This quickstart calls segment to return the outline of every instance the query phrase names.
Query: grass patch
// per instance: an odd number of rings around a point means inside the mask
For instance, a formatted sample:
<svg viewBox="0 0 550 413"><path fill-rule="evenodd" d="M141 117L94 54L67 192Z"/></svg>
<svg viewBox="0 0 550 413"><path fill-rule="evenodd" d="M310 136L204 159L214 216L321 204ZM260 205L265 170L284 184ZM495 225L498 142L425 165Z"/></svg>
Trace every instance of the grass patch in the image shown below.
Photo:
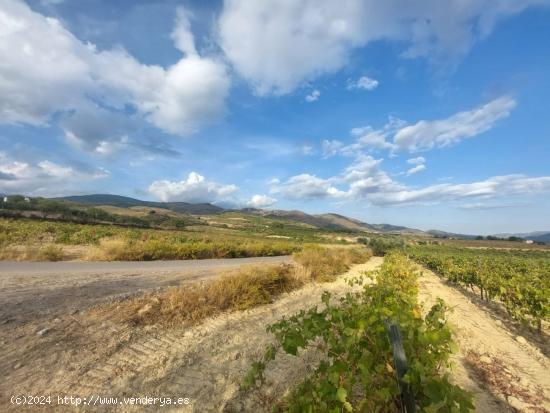
<svg viewBox="0 0 550 413"><path fill-rule="evenodd" d="M170 288L162 292L143 296L99 307L94 311L101 316L114 317L115 321L139 325L173 325L192 324L224 312L244 310L272 302L280 295L299 288L311 281L333 281L338 273L344 273L355 263L364 262L371 256L368 252L347 248L307 248L304 254L299 255L295 265L288 264L256 266L245 266L225 274L216 280L204 283L195 283ZM313 266L314 257L323 257L323 266ZM112 248L121 248L120 244L112 244ZM331 269L325 267L332 263L336 267Z"/></svg>
<svg viewBox="0 0 550 413"><path fill-rule="evenodd" d="M25 261L61 261L66 257L62 247L52 244L48 244L42 247L30 244L32 245L10 246L0 246L0 260Z"/></svg>
<svg viewBox="0 0 550 413"><path fill-rule="evenodd" d="M193 324L203 319L227 311L243 310L271 302L282 293L289 292L303 285L303 281L296 277L293 265L288 264L267 266L248 266L228 273L213 281L205 283L196 283L170 288L163 292L136 298L120 303L114 303L99 310L105 313L113 313L118 321L139 325L151 325L155 324L172 325Z"/></svg>
<svg viewBox="0 0 550 413"><path fill-rule="evenodd" d="M111 261L146 261L180 259L235 258L262 256L277 256L290 254L298 249L298 245L282 242L245 241L238 243L225 240L216 241L212 240L179 240L160 239L130 240L114 237L116 238L106 238L99 241L99 245L91 250L87 257L88 260Z"/></svg>
<svg viewBox="0 0 550 413"><path fill-rule="evenodd" d="M337 275L345 272L354 264L366 262L371 256L370 251L366 249L352 248L326 248L318 246L308 246L301 251L293 254L293 259L302 266L306 273L306 276L312 280L323 282L333 281Z"/></svg>

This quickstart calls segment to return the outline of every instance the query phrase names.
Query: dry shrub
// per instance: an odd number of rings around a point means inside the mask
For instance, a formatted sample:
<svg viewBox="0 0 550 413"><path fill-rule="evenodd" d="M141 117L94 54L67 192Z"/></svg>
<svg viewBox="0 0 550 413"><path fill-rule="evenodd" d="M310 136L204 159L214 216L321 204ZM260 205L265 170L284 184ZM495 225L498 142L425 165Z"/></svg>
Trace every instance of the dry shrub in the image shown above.
<svg viewBox="0 0 550 413"><path fill-rule="evenodd" d="M29 261L60 261L64 259L65 255L62 247L53 244L49 244L43 247L28 244L30 245L10 246L5 246L0 249L0 260Z"/></svg>
<svg viewBox="0 0 550 413"><path fill-rule="evenodd" d="M297 265L285 264L257 266L245 266L227 273L215 280L204 283L193 283L171 288L159 293L151 294L96 308L94 312L99 316L108 316L119 322L127 322L138 325L174 325L191 324L226 311L238 311L273 302L280 294L294 290L313 280L320 281L333 281L337 275L346 271L355 263L365 262L370 256L369 251L360 249L308 247L294 256Z"/></svg>
<svg viewBox="0 0 550 413"><path fill-rule="evenodd" d="M148 295L123 302L111 304L106 308L100 308L101 312L115 314L115 320L141 325L164 324L172 325L198 322L203 319L227 311L243 310L271 302L281 294L299 288L302 284L296 277L294 273L294 266L286 264L272 266L248 266L224 275L218 279L205 283L188 284L178 287L170 288L161 293Z"/></svg>
<svg viewBox="0 0 550 413"><path fill-rule="evenodd" d="M100 240L99 245L90 250L86 257L87 260L94 261L112 261L119 260L125 253L127 246L127 241L119 238L105 238Z"/></svg>
<svg viewBox="0 0 550 413"><path fill-rule="evenodd" d="M367 261L371 256L370 250L355 248L327 248L319 246L308 246L300 252L293 254L293 259L304 268L309 279L322 282L333 281L337 275L347 271L352 265Z"/></svg>
<svg viewBox="0 0 550 413"><path fill-rule="evenodd" d="M61 261L64 257L64 253L62 247L55 245L51 244L46 246L39 249L37 253L36 258L40 261Z"/></svg>

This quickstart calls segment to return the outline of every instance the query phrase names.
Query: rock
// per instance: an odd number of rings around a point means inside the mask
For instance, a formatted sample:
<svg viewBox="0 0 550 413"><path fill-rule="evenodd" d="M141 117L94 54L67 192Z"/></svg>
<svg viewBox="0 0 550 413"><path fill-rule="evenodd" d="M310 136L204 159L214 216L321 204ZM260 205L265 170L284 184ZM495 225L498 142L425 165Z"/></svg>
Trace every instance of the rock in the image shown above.
<svg viewBox="0 0 550 413"><path fill-rule="evenodd" d="M16 370L22 367L22 364L20 363L16 363L13 368Z"/></svg>
<svg viewBox="0 0 550 413"><path fill-rule="evenodd" d="M526 388L529 388L531 386L531 382L527 379L523 377L519 379L519 381L522 386Z"/></svg>
<svg viewBox="0 0 550 413"><path fill-rule="evenodd" d="M78 309L74 309L70 314L70 315L74 315L78 313L80 311Z"/></svg>
<svg viewBox="0 0 550 413"><path fill-rule="evenodd" d="M236 352L233 357L235 359L233 360L237 360L241 357L241 353L240 352Z"/></svg>
<svg viewBox="0 0 550 413"><path fill-rule="evenodd" d="M516 339L517 342L523 345L526 345L527 344L527 340L523 337L521 336L517 336Z"/></svg>
<svg viewBox="0 0 550 413"><path fill-rule="evenodd" d="M56 317L53 321L56 323L62 322L61 321L61 319L57 318Z"/></svg>
<svg viewBox="0 0 550 413"><path fill-rule="evenodd" d="M502 327L503 325L502 321L498 320L496 320L495 323L497 326Z"/></svg>
<svg viewBox="0 0 550 413"><path fill-rule="evenodd" d="M531 406L528 404L517 398L513 396L509 396L507 400L509 405L514 408L521 412L528 411L528 410Z"/></svg>
<svg viewBox="0 0 550 413"><path fill-rule="evenodd" d="M45 328L40 330L36 333L38 336L43 336L47 334L50 330L49 328Z"/></svg>
<svg viewBox="0 0 550 413"><path fill-rule="evenodd" d="M480 357L480 361L485 364L492 364L492 360L489 356L485 355L484 355Z"/></svg>

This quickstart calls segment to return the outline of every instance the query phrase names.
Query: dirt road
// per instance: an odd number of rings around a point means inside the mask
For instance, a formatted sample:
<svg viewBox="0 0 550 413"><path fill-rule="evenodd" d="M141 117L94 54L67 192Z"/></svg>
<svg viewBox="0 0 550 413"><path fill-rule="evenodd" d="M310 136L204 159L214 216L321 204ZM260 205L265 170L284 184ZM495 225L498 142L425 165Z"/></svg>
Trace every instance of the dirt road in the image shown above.
<svg viewBox="0 0 550 413"><path fill-rule="evenodd" d="M0 374L5 378L0 385L0 403L5 403L5 397L14 394L26 394L30 392L41 394L85 396L152 396L189 397L192 405L162 411L181 411L214 412L225 407L237 411L270 411L269 400L280 395L288 388L302 379L315 354L304 354L301 358L279 357L272 367L268 381L254 397L244 400L238 399L238 388L243 376L250 365L273 339L265 330L267 325L309 306L320 304L322 290L328 290L337 295L343 294L351 288L341 277L334 283L313 284L283 296L274 303L245 311L222 315L205 321L194 327L168 329L154 326L138 327L116 322L109 318L96 319L91 311L30 323L14 328L8 336L0 334L3 351L0 355ZM382 258L373 258L368 263L354 266L348 275L356 275L360 271L372 269L381 264ZM140 411L140 409L119 406L115 411ZM7 403L8 411L18 411ZM98 411L80 406L80 410ZM99 411L112 411L107 406Z"/></svg>
<svg viewBox="0 0 550 413"><path fill-rule="evenodd" d="M432 272L424 269L420 282L420 299L427 304L426 310L434 303L437 297L442 298L452 310L449 314L449 320L453 327L459 351L454 357L456 367L453 373L454 380L462 387L473 392L476 399L476 411L480 413L509 412L550 412L550 360L545 354L549 353L550 342L511 322L503 310L497 305L487 304L469 291L449 284Z"/></svg>
<svg viewBox="0 0 550 413"><path fill-rule="evenodd" d="M280 257L261 257L230 259L215 259L175 261L126 262L0 262L0 324L20 325L29 321L37 321L43 318L52 318L58 315L82 310L103 301L122 296L135 294L188 282L200 281L219 274L220 270L231 269L242 265L289 262L290 256Z"/></svg>

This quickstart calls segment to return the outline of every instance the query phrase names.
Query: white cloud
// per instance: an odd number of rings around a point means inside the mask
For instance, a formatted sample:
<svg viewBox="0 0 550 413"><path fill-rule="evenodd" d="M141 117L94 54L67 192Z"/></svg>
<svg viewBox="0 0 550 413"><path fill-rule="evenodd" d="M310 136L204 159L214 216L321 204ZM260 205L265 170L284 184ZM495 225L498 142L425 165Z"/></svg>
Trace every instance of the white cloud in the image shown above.
<svg viewBox="0 0 550 413"><path fill-rule="evenodd" d="M443 147L458 143L462 140L474 137L496 126L497 121L508 117L516 105L516 101L507 95L495 99L485 104L467 111L459 112L447 118L438 120L421 120L413 125L409 125L401 119L390 117L388 123L379 129L375 129L370 126L359 127L351 129L351 136L355 138L355 143L346 145L339 141L322 141L324 158L335 155L341 155L354 157L360 154L365 150L388 149L393 153L400 150L405 150L411 152Z"/></svg>
<svg viewBox="0 0 550 413"><path fill-rule="evenodd" d="M15 192L24 193L29 195L38 194L59 194L65 192L70 189L74 190L82 187L83 182L109 177L110 172L102 168L88 168L71 165L62 165L49 160L43 160L36 162L11 158L6 152L0 152L0 191L10 193Z"/></svg>
<svg viewBox="0 0 550 413"><path fill-rule="evenodd" d="M179 135L191 134L201 125L221 116L224 111L224 101L229 89L229 78L224 64L214 58L202 57L197 53L187 16L182 9L178 14L172 36L176 46L185 54L177 63L165 69L159 66L142 64L122 49L100 51L94 44L84 44L71 34L57 19L44 16L31 10L25 3L13 0L4 0L0 8L0 111L0 123L21 123L46 126L54 113L72 110L78 111L91 105L91 101L100 101L103 107L124 108L127 104L134 108L140 116L164 131ZM94 139L96 144L102 140Z"/></svg>
<svg viewBox="0 0 550 413"><path fill-rule="evenodd" d="M498 120L508 117L516 105L515 100L507 96L503 96L481 106L468 111L459 112L448 118L440 120L428 121L422 120L413 125L403 127L402 129L398 130L393 139L394 143L397 148L404 150L415 151L431 149L435 147L442 147L454 144L464 139L470 138L482 133L494 127Z"/></svg>
<svg viewBox="0 0 550 413"><path fill-rule="evenodd" d="M309 174L301 174L292 177L283 183L275 182L272 185L272 192L283 196L289 199L313 199L343 196L342 192L332 185L332 180L325 180Z"/></svg>
<svg viewBox="0 0 550 413"><path fill-rule="evenodd" d="M206 180L205 177L195 172L191 172L185 180L179 181L158 180L153 182L148 188L149 192L162 201L182 201L194 203L209 202L221 202L230 200L231 196L237 192L238 188L234 185L225 185L215 182Z"/></svg>
<svg viewBox="0 0 550 413"><path fill-rule="evenodd" d="M407 164L408 163L412 165L418 165L423 164L427 161L426 160L424 157L420 156L419 157L411 158L407 160Z"/></svg>
<svg viewBox="0 0 550 413"><path fill-rule="evenodd" d="M425 164L426 160L424 157L420 156L419 157L413 158L407 160L407 164L408 163L415 166L407 170L406 175L408 176L417 173L426 169L426 165Z"/></svg>
<svg viewBox="0 0 550 413"><path fill-rule="evenodd" d="M327 158L338 154L344 146L344 143L338 140L326 140L326 139L322 141L322 156L323 158Z"/></svg>
<svg viewBox="0 0 550 413"><path fill-rule="evenodd" d="M391 178L381 167L382 159L376 159L371 156L360 155L340 174L326 179L310 175L306 173L294 176L283 183L276 182L272 184L272 192L277 193L288 199L309 200L316 199L331 198L354 201L362 201L375 205L396 205L422 203L439 203L467 199L483 200L517 196L525 197L540 194L550 193L550 176L532 177L521 175L514 175L498 176L475 182L462 184L454 184L448 183L432 185L421 188L408 187ZM415 159L419 166L424 166L421 160ZM339 190L335 185L341 186Z"/></svg>
<svg viewBox="0 0 550 413"><path fill-rule="evenodd" d="M403 0L382 1L376 0L302 0L281 2L277 0L252 1L246 0L226 0L218 24L219 44L236 70L251 83L257 94L284 94L292 91L302 84L323 74L335 72L345 65L353 49L381 40L397 41L406 46L403 56L408 58L425 57L435 62L452 64L466 54L476 41L490 33L497 21L517 13L532 5L548 4L547 0L505 0L451 1L429 0L418 2Z"/></svg>
<svg viewBox="0 0 550 413"><path fill-rule="evenodd" d="M257 194L252 196L250 200L246 203L248 207L249 206L255 208L265 208L271 206L277 202L277 199L264 195Z"/></svg>
<svg viewBox="0 0 550 413"><path fill-rule="evenodd" d="M518 195L523 197L550 192L550 177L529 177L522 175L509 175L492 177L482 181L464 184L442 184L434 185L419 189L404 189L399 191L389 192L381 192L373 195L370 199L372 203L380 205L422 203L437 203L441 202L472 198L479 198L484 199Z"/></svg>
<svg viewBox="0 0 550 413"><path fill-rule="evenodd" d="M348 90L359 89L371 91L377 88L379 84L378 80L373 79L368 77L369 76L363 76L358 79L359 80L353 81L349 80L348 83L347 88Z"/></svg>
<svg viewBox="0 0 550 413"><path fill-rule="evenodd" d="M319 90L315 89L310 94L306 95L305 100L309 103L311 103L316 101L319 99L320 95L321 94Z"/></svg>
<svg viewBox="0 0 550 413"><path fill-rule="evenodd" d="M407 175L411 175L422 171L426 169L426 165L422 164L419 164L407 170L406 176Z"/></svg>

